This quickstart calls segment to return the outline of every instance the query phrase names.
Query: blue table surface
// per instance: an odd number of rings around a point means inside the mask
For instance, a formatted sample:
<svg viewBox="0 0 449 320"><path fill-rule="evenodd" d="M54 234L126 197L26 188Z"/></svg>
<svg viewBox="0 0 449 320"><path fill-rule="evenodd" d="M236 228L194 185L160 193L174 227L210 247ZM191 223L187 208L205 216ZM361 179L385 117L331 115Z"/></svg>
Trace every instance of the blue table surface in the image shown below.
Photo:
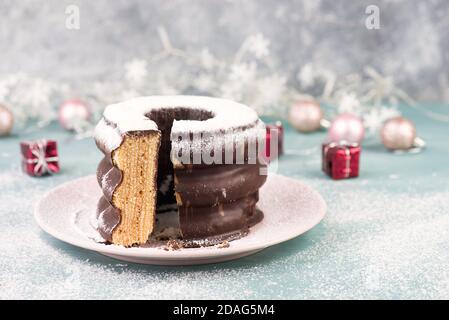
<svg viewBox="0 0 449 320"><path fill-rule="evenodd" d="M77 140L54 124L42 130L0 139L0 298L52 298L175 299L237 299L376 298L449 298L449 124L430 119L414 109L402 107L403 113L415 122L420 136L427 141L428 148L420 154L396 154L385 151L381 143L371 140L363 146L360 178L342 181L331 181L320 170L321 158L319 146L326 133L299 134L287 126L285 144L286 154L279 162L279 173L301 180L317 189L328 203L328 214L320 224L306 234L285 243L268 248L257 254L230 262L210 265L179 267L150 266L121 262L62 242L42 232L33 219L33 209L36 202L44 193L63 182L94 173L101 156L91 139ZM37 138L52 138L58 140L62 170L60 174L42 178L31 178L20 171L19 141ZM449 116L449 106L437 104L418 106Z"/></svg>

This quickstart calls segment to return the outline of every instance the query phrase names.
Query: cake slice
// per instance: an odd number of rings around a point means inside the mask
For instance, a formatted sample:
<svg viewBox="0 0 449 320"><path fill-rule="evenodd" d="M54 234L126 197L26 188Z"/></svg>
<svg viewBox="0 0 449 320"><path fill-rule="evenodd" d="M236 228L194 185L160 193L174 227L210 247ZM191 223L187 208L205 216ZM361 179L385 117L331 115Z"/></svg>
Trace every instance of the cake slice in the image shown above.
<svg viewBox="0 0 449 320"><path fill-rule="evenodd" d="M112 199L112 203L114 207L120 210L120 222L112 233L112 243L127 246L145 243L152 232L154 227L155 221L157 186L157 172L158 154L161 137L160 132L156 131L149 131L144 133L128 133L124 138L120 146L112 152L112 164L122 171L122 181L113 194Z"/></svg>

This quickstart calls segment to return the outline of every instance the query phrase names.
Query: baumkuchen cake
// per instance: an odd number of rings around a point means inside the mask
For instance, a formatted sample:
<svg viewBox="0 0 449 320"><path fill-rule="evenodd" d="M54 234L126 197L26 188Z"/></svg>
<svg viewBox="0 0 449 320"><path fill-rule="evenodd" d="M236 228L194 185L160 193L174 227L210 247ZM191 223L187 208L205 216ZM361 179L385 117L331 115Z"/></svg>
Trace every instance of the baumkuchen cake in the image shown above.
<svg viewBox="0 0 449 320"><path fill-rule="evenodd" d="M125 246L145 244L155 228L157 209L173 205L179 211L179 228L183 240L221 240L233 239L240 234L245 234L249 227L262 220L263 215L256 207L259 189L266 181L266 162L260 159L258 147L265 136L265 127L254 110L244 105L228 100L195 96L149 96L107 106L95 132L95 141L105 156L98 166L97 175L103 194L98 204L97 219L98 231L107 242Z"/></svg>

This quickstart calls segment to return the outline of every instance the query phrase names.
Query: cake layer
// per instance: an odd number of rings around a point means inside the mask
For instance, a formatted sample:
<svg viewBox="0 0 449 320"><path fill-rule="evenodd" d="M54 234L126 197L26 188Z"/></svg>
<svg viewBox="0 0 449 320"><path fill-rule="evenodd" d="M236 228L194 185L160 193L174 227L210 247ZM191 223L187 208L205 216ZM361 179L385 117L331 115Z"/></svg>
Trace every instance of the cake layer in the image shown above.
<svg viewBox="0 0 449 320"><path fill-rule="evenodd" d="M120 221L117 225L112 234L112 243L127 246L145 243L153 230L155 218L157 188L156 179L156 172L160 140L160 133L156 131L150 131L143 134L128 134L124 139L120 147L113 152L112 157L113 164L122 172L122 181L117 187L112 196L112 200L111 204L120 211Z"/></svg>

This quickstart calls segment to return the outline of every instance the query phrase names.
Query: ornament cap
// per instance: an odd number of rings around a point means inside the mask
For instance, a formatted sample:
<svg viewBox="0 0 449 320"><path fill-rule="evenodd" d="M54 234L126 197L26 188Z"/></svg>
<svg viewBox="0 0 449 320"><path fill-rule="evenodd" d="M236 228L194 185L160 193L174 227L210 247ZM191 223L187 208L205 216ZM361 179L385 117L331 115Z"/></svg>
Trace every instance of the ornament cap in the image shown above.
<svg viewBox="0 0 449 320"><path fill-rule="evenodd" d="M328 120L323 118L322 120L321 118L320 124L321 128L325 129L329 129L331 125L331 122Z"/></svg>

